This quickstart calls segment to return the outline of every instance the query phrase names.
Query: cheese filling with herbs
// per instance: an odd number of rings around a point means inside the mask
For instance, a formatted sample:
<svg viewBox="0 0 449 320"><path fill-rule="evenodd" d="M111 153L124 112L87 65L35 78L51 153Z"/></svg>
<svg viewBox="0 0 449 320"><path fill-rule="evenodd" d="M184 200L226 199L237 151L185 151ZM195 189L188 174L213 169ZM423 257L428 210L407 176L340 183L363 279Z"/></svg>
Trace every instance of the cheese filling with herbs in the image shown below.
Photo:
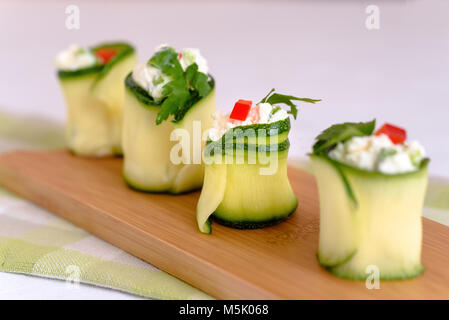
<svg viewBox="0 0 449 320"><path fill-rule="evenodd" d="M161 101L166 96L163 89L166 84L173 80L171 76L166 74L159 68L147 63L137 64L132 74L133 79L137 84L148 92L156 102ZM201 55L199 49L191 48L187 48L178 53L177 58L183 70L186 71L189 66L196 63L198 67L198 71L207 75L209 70L206 59ZM163 45L156 47L156 51L169 46Z"/></svg>
<svg viewBox="0 0 449 320"><path fill-rule="evenodd" d="M234 128L238 126L243 126L255 124L272 123L282 120L286 119L288 115L287 111L282 108L278 106L274 106L269 103L260 103L255 106L251 108L245 121L230 118L230 114L224 114L219 110L215 112L212 116L213 120L213 127L209 131L209 137L212 141L216 141L220 139L228 130Z"/></svg>
<svg viewBox="0 0 449 320"><path fill-rule="evenodd" d="M58 54L55 60L55 65L58 70L71 71L86 68L93 66L98 63L98 61L93 52L80 46L76 44L72 44L67 49L63 51Z"/></svg>
<svg viewBox="0 0 449 320"><path fill-rule="evenodd" d="M375 135L359 137L353 137L347 141L338 143L336 147L328 153L329 157L336 160L364 170L373 171L378 171L387 174L395 174L409 172L418 170L421 162L425 155L425 151L422 145L416 141L411 141L410 143L394 144L386 134Z"/></svg>

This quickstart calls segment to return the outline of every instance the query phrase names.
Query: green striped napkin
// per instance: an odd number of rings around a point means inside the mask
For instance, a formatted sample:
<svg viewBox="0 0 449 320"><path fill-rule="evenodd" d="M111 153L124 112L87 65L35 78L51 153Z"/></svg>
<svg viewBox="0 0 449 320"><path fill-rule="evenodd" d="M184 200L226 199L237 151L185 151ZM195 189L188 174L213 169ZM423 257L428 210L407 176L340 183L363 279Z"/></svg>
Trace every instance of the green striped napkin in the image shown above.
<svg viewBox="0 0 449 320"><path fill-rule="evenodd" d="M123 291L150 298L167 299L212 299L208 295L172 276L75 226L39 207L0 188L0 271L25 274L91 284ZM64 146L63 129L61 125L37 117L21 118L0 112L0 151L19 149L45 149L60 148Z"/></svg>
<svg viewBox="0 0 449 320"><path fill-rule="evenodd" d="M208 295L177 279L147 263L113 246L25 200L19 198L0 187L0 271L26 274L91 284L132 293L146 297L164 299L212 299ZM0 151L29 148L60 148L64 146L63 127L47 120L34 117L28 118L20 118L0 112ZM449 182L441 179L431 179L423 215L431 219L449 225ZM310 167L306 159L295 159L290 163L309 171Z"/></svg>

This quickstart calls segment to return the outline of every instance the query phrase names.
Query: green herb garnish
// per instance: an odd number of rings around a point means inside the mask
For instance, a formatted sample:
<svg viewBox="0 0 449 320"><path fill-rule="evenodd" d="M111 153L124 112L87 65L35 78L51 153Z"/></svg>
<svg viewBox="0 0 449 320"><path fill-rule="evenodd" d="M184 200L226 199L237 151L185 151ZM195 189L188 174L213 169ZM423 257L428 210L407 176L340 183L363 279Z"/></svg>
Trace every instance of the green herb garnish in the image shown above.
<svg viewBox="0 0 449 320"><path fill-rule="evenodd" d="M198 71L198 65L195 63L192 64L184 71L178 59L178 54L172 47L163 47L153 55L148 64L161 70L161 72L170 77L171 81L164 85L162 93L165 97L161 105L161 109L158 113L156 120L157 125L161 123L171 115L178 115L187 111L185 110L193 106L191 97L198 97L202 98L208 95L212 89L207 75Z"/></svg>
<svg viewBox="0 0 449 320"><path fill-rule="evenodd" d="M423 158L422 154L420 150L414 150L414 152L410 153L409 156L410 160L415 167L418 167L423 159L421 158Z"/></svg>
<svg viewBox="0 0 449 320"><path fill-rule="evenodd" d="M195 62L186 69L185 74L186 80L188 85L191 90L196 90L201 97L204 97L208 95L208 94L211 90L212 89L210 83L209 85L208 77L207 75L203 73L198 71L198 66Z"/></svg>
<svg viewBox="0 0 449 320"><path fill-rule="evenodd" d="M379 156L381 161L387 158L388 157L392 156L396 154L397 154L397 150L390 148L381 148Z"/></svg>
<svg viewBox="0 0 449 320"><path fill-rule="evenodd" d="M355 136L368 136L372 134L374 130L375 126L375 119L369 122L353 123L349 122L333 125L325 130L319 135L316 137L316 141L313 147L313 153L318 155L327 154L334 147L340 142L344 142Z"/></svg>
<svg viewBox="0 0 449 320"><path fill-rule="evenodd" d="M271 119L275 113L277 113L280 109L281 111L281 107L279 106L275 106L270 112L269 117L268 115L268 119Z"/></svg>
<svg viewBox="0 0 449 320"><path fill-rule="evenodd" d="M277 93L273 93L276 91L275 90L274 88L257 104L262 103L270 103L271 105L282 104L289 105L290 109L288 113L293 115L294 119L296 119L298 111L297 106L291 101L301 101L311 103L322 101L308 98L300 98L288 95L281 94Z"/></svg>

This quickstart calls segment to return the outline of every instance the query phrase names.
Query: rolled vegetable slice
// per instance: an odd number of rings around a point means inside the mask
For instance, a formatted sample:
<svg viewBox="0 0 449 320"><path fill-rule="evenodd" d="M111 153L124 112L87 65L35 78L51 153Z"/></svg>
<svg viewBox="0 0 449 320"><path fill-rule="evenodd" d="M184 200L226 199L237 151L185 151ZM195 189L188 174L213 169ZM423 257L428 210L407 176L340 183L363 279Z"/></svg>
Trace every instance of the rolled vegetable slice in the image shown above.
<svg viewBox="0 0 449 320"><path fill-rule="evenodd" d="M314 147L315 152L310 155L314 172L317 180L320 202L320 224L319 247L317 256L320 264L332 273L340 277L356 280L366 280L372 270L378 270L380 279L388 280L409 278L420 274L424 269L421 263L421 248L422 236L421 215L428 178L427 159L423 158L415 169L398 173L383 173L380 168L368 170L343 162L347 160L343 157L337 159L335 155L342 150L353 151L355 143L362 145L365 140L371 149L356 151L364 153L363 159L370 152L375 153L377 143L385 142L378 137L373 136L374 122L369 123L347 123L334 126L319 136ZM402 158L404 152L410 151L408 146L397 146L391 157L397 156L396 162ZM379 165L379 161L387 161L380 151L378 158L372 165ZM358 156L351 152L350 159ZM326 145L327 149L321 149L319 145ZM332 144L326 143L332 140Z"/></svg>
<svg viewBox="0 0 449 320"><path fill-rule="evenodd" d="M226 117L215 116L214 126L208 135L214 139L208 140L205 150L204 160L206 168L204 184L197 207L197 222L199 230L204 233L211 233L211 219L230 227L241 229L250 229L266 227L276 224L288 218L296 209L298 202L287 176L287 163L289 144L288 135L291 125L287 112L273 104L282 103L291 106L291 100L301 99L290 96L282 95L276 93L270 96L272 90L268 96L248 112L247 107L251 105L250 101L239 100L236 104L232 113ZM320 100L307 99L307 102L315 102Z"/></svg>
<svg viewBox="0 0 449 320"><path fill-rule="evenodd" d="M70 56L67 52L65 62L58 69L58 77L66 101L67 112L66 138L69 149L77 155L88 156L101 156L118 154L122 153L121 139L122 131L124 96L123 80L136 63L137 58L133 47L125 43L109 43L86 49L77 48ZM77 68L70 64L84 57L93 56L91 64Z"/></svg>
<svg viewBox="0 0 449 320"><path fill-rule="evenodd" d="M216 109L214 80L210 75L200 74L196 69L180 70L178 74L164 74L165 65L153 65L149 63L137 68L133 73L142 71L146 74L155 76L142 79L139 84L134 78L138 75L129 74L125 81L126 91L123 138L124 156L123 176L128 185L137 190L147 192L159 192L177 194L197 189L203 185L204 167L201 160L202 149L204 145L201 134L211 126L212 120L210 116ZM186 101L171 99L177 94L172 92L168 93L164 86L172 88L178 85L182 88L191 85L184 81L188 71L192 77L205 77L208 88L203 96L192 86L187 92ZM149 61L159 54L167 54L165 61L169 61L169 55L174 55L171 64L181 68L178 60L180 56L173 48L163 47ZM173 103L169 107L174 107L169 114L161 115L166 111L167 104ZM182 150L179 148L182 136L186 137ZM145 81L149 82L144 87ZM158 99L154 98L158 93Z"/></svg>
<svg viewBox="0 0 449 320"><path fill-rule="evenodd" d="M296 209L298 202L287 177L287 160L289 143L287 139L281 145L269 145L262 150L252 151L245 150L239 151L234 149L234 155L230 154L229 150L225 150L223 156L210 156L205 160L213 163L206 165L205 182L197 208L197 220L200 231L206 233L211 233L209 218L213 215L214 220L227 226L240 229L250 229L266 227L276 224L288 218ZM266 152L267 159L272 159L273 162L263 163L266 161L261 161L259 155ZM247 161L252 157L257 160L253 163ZM245 159L242 163L238 163L238 157ZM275 160L276 164L272 165Z"/></svg>

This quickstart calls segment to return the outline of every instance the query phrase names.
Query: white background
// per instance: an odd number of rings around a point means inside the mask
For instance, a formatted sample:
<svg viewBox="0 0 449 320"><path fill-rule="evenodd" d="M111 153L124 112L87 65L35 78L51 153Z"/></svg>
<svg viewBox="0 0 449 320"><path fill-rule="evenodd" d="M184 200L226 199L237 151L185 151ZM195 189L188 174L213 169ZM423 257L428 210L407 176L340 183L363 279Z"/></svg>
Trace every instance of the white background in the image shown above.
<svg viewBox="0 0 449 320"><path fill-rule="evenodd" d="M237 98L259 100L273 87L282 93L324 99L316 105L301 104L300 119L294 123L290 138L292 146L290 155L301 156L308 152L315 136L330 124L343 121L366 121L376 117L380 124L386 121L405 127L411 139L417 139L424 144L432 160L430 168L432 174L449 177L449 152L446 144L449 136L449 0L383 1L157 1L148 3L141 1L111 1L107 2L65 1L8 1L0 3L0 111L8 111L19 114L36 114L61 121L65 118L64 103L56 80L53 60L56 53L73 42L88 46L104 40L128 40L137 47L141 62L147 60L155 47L161 43L167 43L178 48L198 46L209 62L210 69L217 82L218 107L229 112ZM87 287L74 295L63 282L35 279L22 276L0 274L0 298L79 297L114 298L127 296L106 290ZM78 4L81 15L81 30L67 30L65 26L65 9L68 4ZM365 11L368 4L376 4L380 10L380 30L369 30L364 26L368 15ZM32 286L31 281L46 290L33 291L25 288Z"/></svg>

